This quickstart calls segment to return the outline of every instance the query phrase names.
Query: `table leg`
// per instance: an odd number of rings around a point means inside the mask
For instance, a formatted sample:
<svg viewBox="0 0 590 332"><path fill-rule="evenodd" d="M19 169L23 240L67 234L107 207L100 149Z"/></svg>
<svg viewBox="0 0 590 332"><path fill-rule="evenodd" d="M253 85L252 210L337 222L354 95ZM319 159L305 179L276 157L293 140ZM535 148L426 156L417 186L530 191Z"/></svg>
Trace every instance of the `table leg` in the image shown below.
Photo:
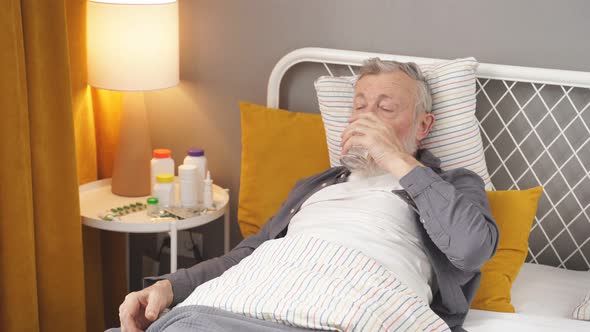
<svg viewBox="0 0 590 332"><path fill-rule="evenodd" d="M177 247L178 249L177 240L177 235L178 233L177 228L176 221L172 221L170 224L170 229L169 233L170 237L170 271L171 273L176 272L177 268Z"/></svg>
<svg viewBox="0 0 590 332"><path fill-rule="evenodd" d="M227 254L230 250L230 206L229 201L226 205L224 216L224 253ZM229 189L225 189L228 194L229 196Z"/></svg>
<svg viewBox="0 0 590 332"><path fill-rule="evenodd" d="M125 258L127 282L127 293L131 292L132 287L131 260L131 254L130 237L129 233L125 233L125 251L126 253Z"/></svg>

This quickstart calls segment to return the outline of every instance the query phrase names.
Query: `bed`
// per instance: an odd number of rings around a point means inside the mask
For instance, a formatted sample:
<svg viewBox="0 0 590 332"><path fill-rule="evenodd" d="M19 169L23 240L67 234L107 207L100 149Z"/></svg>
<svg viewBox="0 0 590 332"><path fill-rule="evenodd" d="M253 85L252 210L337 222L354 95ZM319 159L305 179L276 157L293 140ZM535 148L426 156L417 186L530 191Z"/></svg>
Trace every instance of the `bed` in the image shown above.
<svg viewBox="0 0 590 332"><path fill-rule="evenodd" d="M512 288L512 301L517 313L503 313L471 309L464 326L468 331L590 331L590 322L572 319L572 311L590 289L590 127L590 73L480 63L476 73L477 119L482 136L485 158L493 190L506 190L528 188L540 185L544 188L529 238L528 257ZM371 57L428 64L439 59L317 48L302 48L287 54L274 67L268 83L267 106L271 108L301 109L302 90L309 90L314 79L321 75L351 75L364 60Z"/></svg>
<svg viewBox="0 0 590 332"><path fill-rule="evenodd" d="M503 331L523 331L527 332L554 331L589 331L590 327L587 321L572 320L572 308L579 304L582 298L579 285L590 281L588 272L567 270L539 264L525 263L512 288L512 302L517 309L517 313L504 313L471 309L468 315L464 327L468 331L480 332Z"/></svg>

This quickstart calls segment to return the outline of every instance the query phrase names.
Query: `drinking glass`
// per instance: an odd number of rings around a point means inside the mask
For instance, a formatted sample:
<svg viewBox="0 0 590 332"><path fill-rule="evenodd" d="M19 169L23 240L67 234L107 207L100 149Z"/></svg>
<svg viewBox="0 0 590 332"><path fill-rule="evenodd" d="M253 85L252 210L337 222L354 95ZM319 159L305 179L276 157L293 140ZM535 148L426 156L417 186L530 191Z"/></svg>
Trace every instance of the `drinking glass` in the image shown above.
<svg viewBox="0 0 590 332"><path fill-rule="evenodd" d="M360 169L364 168L368 160L369 155L368 150L362 147L356 146L352 146L347 153L341 156L340 160L341 164L351 171Z"/></svg>

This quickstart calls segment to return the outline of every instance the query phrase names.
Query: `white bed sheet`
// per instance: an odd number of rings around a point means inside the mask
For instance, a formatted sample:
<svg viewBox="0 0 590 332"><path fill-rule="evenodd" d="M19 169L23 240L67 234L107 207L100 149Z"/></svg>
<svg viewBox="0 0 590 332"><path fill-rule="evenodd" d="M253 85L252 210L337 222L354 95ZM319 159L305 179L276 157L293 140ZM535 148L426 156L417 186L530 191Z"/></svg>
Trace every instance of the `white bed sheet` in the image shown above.
<svg viewBox="0 0 590 332"><path fill-rule="evenodd" d="M469 332L541 332L590 332L590 322L557 317L512 313L504 313L476 310L470 310L463 327Z"/></svg>
<svg viewBox="0 0 590 332"><path fill-rule="evenodd" d="M590 289L590 272L582 271L571 271L543 265L525 263L513 285L512 292L512 303L515 307L517 313L502 313L478 310L470 310L463 328L471 332L514 331L530 332L559 331L583 331L590 332L590 322L572 319L572 311L582 300L584 296Z"/></svg>

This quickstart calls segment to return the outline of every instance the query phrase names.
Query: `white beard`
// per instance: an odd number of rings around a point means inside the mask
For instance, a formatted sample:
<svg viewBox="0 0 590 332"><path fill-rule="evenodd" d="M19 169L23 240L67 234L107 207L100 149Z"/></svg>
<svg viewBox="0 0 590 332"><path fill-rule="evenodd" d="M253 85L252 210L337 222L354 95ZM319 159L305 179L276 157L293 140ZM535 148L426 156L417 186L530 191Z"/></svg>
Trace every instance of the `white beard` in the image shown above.
<svg viewBox="0 0 590 332"><path fill-rule="evenodd" d="M403 147L407 153L413 156L415 156L416 153L418 148L418 144L416 141L416 137L418 129L418 125L417 123L413 123L411 128L407 136L404 138L402 143Z"/></svg>

